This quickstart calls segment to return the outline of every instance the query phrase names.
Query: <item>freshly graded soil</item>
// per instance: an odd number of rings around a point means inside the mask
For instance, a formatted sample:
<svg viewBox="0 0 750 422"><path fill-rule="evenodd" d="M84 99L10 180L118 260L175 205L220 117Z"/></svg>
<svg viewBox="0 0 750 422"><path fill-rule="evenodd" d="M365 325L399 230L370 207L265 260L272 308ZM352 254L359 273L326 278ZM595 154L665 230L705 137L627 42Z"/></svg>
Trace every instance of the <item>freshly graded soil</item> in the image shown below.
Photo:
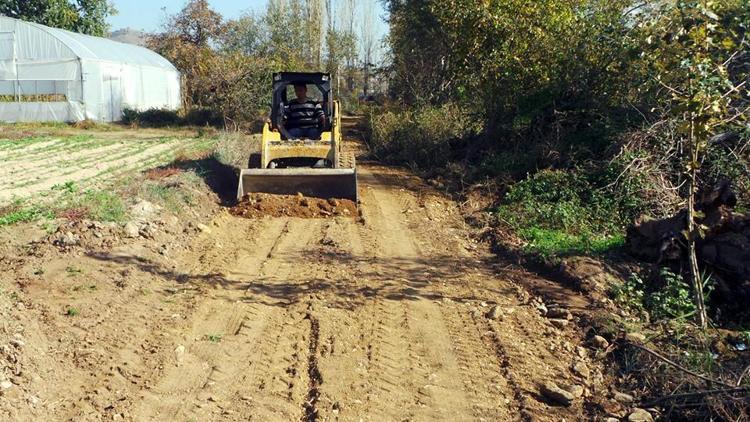
<svg viewBox="0 0 750 422"><path fill-rule="evenodd" d="M345 199L323 199L304 196L300 194L296 195L280 195L261 193L253 193L247 195L234 207L229 210L232 215L248 218L277 217L291 217L314 218L341 216L357 217L357 206L353 201Z"/></svg>
<svg viewBox="0 0 750 422"><path fill-rule="evenodd" d="M0 421L251 421L403 421L528 421L593 420L600 406L623 420L627 414L602 385L604 368L593 356L601 351L580 336L584 307L570 307L570 312L541 302L525 285L539 289L560 286L498 259L465 223L459 204L432 189L407 170L364 162L358 168L360 203L293 196L253 194L226 212L207 185L199 185L190 208L177 216L141 201L130 209L133 220L121 225L88 221L60 221L56 232L31 222L0 229ZM542 388L552 381L564 402L543 394ZM560 287L554 301L566 300L576 293Z"/></svg>

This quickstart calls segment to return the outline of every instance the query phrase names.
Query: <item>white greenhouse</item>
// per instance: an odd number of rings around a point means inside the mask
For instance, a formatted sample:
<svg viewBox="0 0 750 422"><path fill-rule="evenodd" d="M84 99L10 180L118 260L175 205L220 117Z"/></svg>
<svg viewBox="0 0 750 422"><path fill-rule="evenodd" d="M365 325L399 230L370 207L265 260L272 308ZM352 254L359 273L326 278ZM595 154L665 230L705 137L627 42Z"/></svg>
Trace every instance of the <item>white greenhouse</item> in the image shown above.
<svg viewBox="0 0 750 422"><path fill-rule="evenodd" d="M146 48L0 16L0 121L10 122L25 121L58 121L73 122L88 119L99 121L120 121L124 109L144 110L152 108L176 109L180 108L180 74L170 62L156 53Z"/></svg>

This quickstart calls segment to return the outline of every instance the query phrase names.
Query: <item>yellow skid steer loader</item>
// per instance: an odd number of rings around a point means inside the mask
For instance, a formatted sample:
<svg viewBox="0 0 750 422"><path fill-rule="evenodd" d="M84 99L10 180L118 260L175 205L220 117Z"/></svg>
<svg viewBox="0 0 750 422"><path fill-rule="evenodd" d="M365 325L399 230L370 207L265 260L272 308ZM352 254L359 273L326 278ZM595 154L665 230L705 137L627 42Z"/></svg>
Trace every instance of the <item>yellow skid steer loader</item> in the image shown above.
<svg viewBox="0 0 750 422"><path fill-rule="evenodd" d="M325 73L310 73L282 72L273 74L273 91L271 115L269 120L265 123L262 134L262 146L260 154L251 154L247 169L241 170L237 196L239 201L248 193L295 194L300 193L306 196L322 198L344 198L357 202L357 176L353 154L342 151L341 122L341 113L338 101L334 100L331 91L330 75ZM301 84L317 88L322 97L321 104L325 118L319 129L320 139L295 139L284 126L286 116L289 111L289 87Z"/></svg>

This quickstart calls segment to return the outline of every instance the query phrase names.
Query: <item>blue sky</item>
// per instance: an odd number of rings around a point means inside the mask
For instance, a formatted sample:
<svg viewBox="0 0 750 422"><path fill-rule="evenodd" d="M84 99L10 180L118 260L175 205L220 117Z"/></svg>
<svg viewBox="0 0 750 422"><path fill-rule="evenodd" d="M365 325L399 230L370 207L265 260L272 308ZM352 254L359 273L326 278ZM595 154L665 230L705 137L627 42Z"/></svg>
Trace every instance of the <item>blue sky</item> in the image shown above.
<svg viewBox="0 0 750 422"><path fill-rule="evenodd" d="M119 14L108 18L112 30L128 27L149 32L153 32L159 29L164 19L165 14L163 10L168 14L175 14L183 8L188 0L112 0ZM268 0L209 0L210 6L227 18L235 18L247 11L264 11ZM377 17L376 26L381 37L387 33L387 25L382 19L385 13L380 0L375 0Z"/></svg>
<svg viewBox="0 0 750 422"><path fill-rule="evenodd" d="M113 3L118 11L117 15L111 16L108 20L113 30L128 27L149 32L157 31L164 19L163 8L169 14L178 13L184 6L187 0L114 0ZM263 10L266 4L266 0L208 0L212 7L226 17L234 18L246 11Z"/></svg>

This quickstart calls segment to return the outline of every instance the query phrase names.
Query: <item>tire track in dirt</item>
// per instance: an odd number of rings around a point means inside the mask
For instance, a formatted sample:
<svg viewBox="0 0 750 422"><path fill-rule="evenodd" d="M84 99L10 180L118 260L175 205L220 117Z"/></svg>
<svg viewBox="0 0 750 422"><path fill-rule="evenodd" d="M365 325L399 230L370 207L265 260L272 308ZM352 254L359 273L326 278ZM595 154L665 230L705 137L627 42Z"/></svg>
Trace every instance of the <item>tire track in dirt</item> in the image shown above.
<svg viewBox="0 0 750 422"><path fill-rule="evenodd" d="M524 304L516 297L517 287L499 277L475 255L466 253L461 240L455 243L450 239L465 236L459 226L454 231L445 226L442 230L430 230L418 221L424 217L419 212L409 213L412 208L406 208L410 227L425 256L437 256L446 261L457 258L446 275L452 282L443 287L432 284L426 287L438 294L456 298L442 306L444 319L455 334L451 335L459 346L457 354L467 356L466 362L484 362L480 368L468 371L470 379L488 387L478 390L476 396L484 403L500 404L497 408L482 408L474 415L480 419L506 420L520 418L527 420L558 420L562 418L576 418L580 408L549 408L537 393L541 382L548 379L570 380L572 345L563 341L570 353L561 355L550 353L550 334L559 339L560 334L532 307ZM497 321L488 318L484 315L489 309L487 302L497 304L503 311L508 310L504 317ZM401 202L404 207L413 206L408 202ZM411 191L403 194L411 197Z"/></svg>
<svg viewBox="0 0 750 422"><path fill-rule="evenodd" d="M211 237L229 240L227 247L218 248L210 242L185 258L191 265L185 278L205 278L208 274L214 281L203 294L211 297L197 303L183 331L173 334L174 357L170 359L170 367L154 378L155 388L145 395L135 410L136 415L147 420L153 420L170 414L188 417L199 406L206 406L199 400L208 400L208 395L198 396L220 372L217 366L215 357L222 356L226 345L235 343L235 337L241 334L244 327L245 311L243 306L225 295L223 290L215 284L223 281L226 268L244 252L243 244L250 241L252 232L257 229L270 235L277 232L272 228L261 225L257 228L248 221L233 221L229 218L230 222L244 225L231 231L218 229L211 232ZM262 245L258 245L256 259L264 259ZM225 220L220 225L231 224Z"/></svg>
<svg viewBox="0 0 750 422"><path fill-rule="evenodd" d="M486 369L493 367L494 360L471 330L450 330L450 326L463 321L464 317L451 312L452 303L443 301L441 305L424 298L409 301L411 325L420 327L419 337L426 341L418 356L430 365L430 383L419 391L431 393L424 395L432 399L425 408L434 413L417 414L417 418L465 418L473 412L476 418L507 419L511 413L499 412L498 406L487 408L476 407L476 403L492 403L503 402L497 398L508 395L507 389L491 391L490 388L498 377ZM383 214L384 221L375 223L373 227L386 227L395 223L395 233L403 233L414 246L408 246L405 250L403 245L410 245L403 239L398 239L392 251L386 251L385 255L418 257L420 262L411 269L413 289L419 291L411 293L416 296L424 296L430 291L430 296L441 297L443 293L433 287L424 274L429 274L429 262L439 263L442 257L435 255L420 245L429 246L431 242L412 229L413 224L404 217L405 211L414 210L416 200L401 189L391 187L386 190L373 190L377 204L398 204L398 208L386 208ZM376 174L374 183L390 186L394 185L393 180L383 180ZM461 389L462 385L480 384L478 388ZM384 196L385 192L389 193L390 199Z"/></svg>
<svg viewBox="0 0 750 422"><path fill-rule="evenodd" d="M309 386L304 405L305 409L305 413L304 420L310 422L314 422L318 420L318 414L317 403L320 396L320 386L323 381L318 364L318 359L320 336L320 332L319 321L309 312L306 317L310 322L310 329L308 353L308 365L307 370L309 381Z"/></svg>
<svg viewBox="0 0 750 422"><path fill-rule="evenodd" d="M139 284L132 286L126 285L124 290L108 297L101 303L91 304L92 309L86 310L93 316L82 320L66 336L68 341L81 342L99 346L76 360L83 372L77 376L79 389L71 389L66 379L49 381L58 383L66 407L55 410L54 414L61 416L67 413L69 418L77 418L93 412L117 413L131 407L130 403L142 392L149 390L164 366L174 364L174 346L170 336L179 335L183 318L194 312L196 289L188 285L175 284L177 280L183 277L188 281L190 274L200 267L200 262L210 261L213 266L209 272L217 271L233 258L231 253L222 255L216 247L218 241L231 243L237 240L237 232L228 232L235 237L201 238L196 240L192 250L187 252L178 266L188 274L179 275L150 260L147 251L140 248L127 247L104 255L95 255L89 259L99 259L105 266L132 264L125 277L139 279ZM92 370L98 364L108 365L105 372ZM145 292L143 285L154 291Z"/></svg>
<svg viewBox="0 0 750 422"><path fill-rule="evenodd" d="M192 319L194 323L186 342L183 364L167 372L158 383L155 396L143 402L137 415L149 420L165 415L177 415L187 418L220 418L228 420L246 420L251 417L266 420L301 419L304 410L302 404L309 388L303 379L310 339L304 321L304 307L297 297L286 303L273 303L252 290L272 290L280 284L282 290L292 288L289 283L304 281L304 273L297 268L304 265L304 252L315 230L300 233L306 223L298 220L265 220L246 235L260 235L254 245L248 248L237 244L241 252L225 278L225 285L216 296L202 303ZM233 226L247 221L231 217L219 230L237 230ZM205 341L206 332L223 333L215 342Z"/></svg>
<svg viewBox="0 0 750 422"><path fill-rule="evenodd" d="M338 417L345 420L365 415L370 420L414 419L419 420L459 420L474 416L500 420L509 415L495 408L480 412L476 411L476 403L497 398L502 392L484 393L478 389L464 391L464 384L476 383L486 371L486 364L496 362L494 355L478 340L462 349L454 345L462 342L467 334L446 326L454 321L446 317L443 306L422 297L423 280L415 280L415 275L429 273L428 258L418 245L419 239L409 228L402 212L406 206L411 206L412 198L398 196L396 188L379 180L367 170L361 174L365 226L348 223L328 235L340 249L341 263L329 262L325 264L341 267L337 273L356 274L345 279L345 286L362 292L369 297L349 308L328 310L329 316L321 317L321 335L329 343L320 359L324 380L320 402L325 404L324 417ZM475 362L482 358L470 371L460 365L462 361ZM344 351L334 356L333 349Z"/></svg>
<svg viewBox="0 0 750 422"><path fill-rule="evenodd" d="M303 404L308 393L308 381L306 377L306 367L308 360L310 321L306 317L306 306L300 299L305 290L303 285L309 272L306 252L317 230L316 223L307 226L303 220L284 219L283 235L268 251L267 258L255 273L248 274L250 278L245 295L244 301L253 304L257 317L268 318L270 322L261 336L258 346L244 355L248 365L241 371L244 375L244 382L235 388L247 404L246 417L261 420L300 420L304 413Z"/></svg>

